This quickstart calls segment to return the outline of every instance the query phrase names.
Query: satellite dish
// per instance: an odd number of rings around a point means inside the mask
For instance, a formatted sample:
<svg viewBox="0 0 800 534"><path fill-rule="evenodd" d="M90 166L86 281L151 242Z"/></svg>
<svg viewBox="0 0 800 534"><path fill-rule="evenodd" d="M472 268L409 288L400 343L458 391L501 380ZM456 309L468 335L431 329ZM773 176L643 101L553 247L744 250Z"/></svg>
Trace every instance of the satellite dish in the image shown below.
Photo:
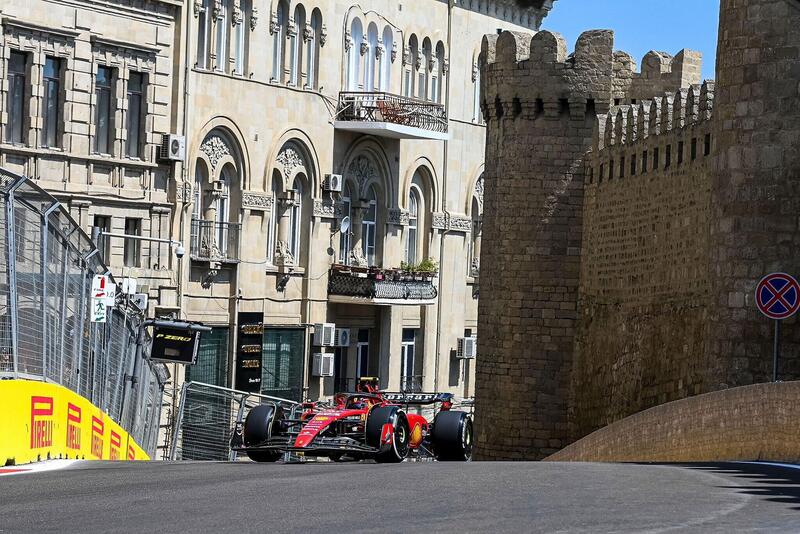
<svg viewBox="0 0 800 534"><path fill-rule="evenodd" d="M345 216L341 221L340 226L340 231L342 232L346 232L349 230L350 226L350 218L349 216Z"/></svg>

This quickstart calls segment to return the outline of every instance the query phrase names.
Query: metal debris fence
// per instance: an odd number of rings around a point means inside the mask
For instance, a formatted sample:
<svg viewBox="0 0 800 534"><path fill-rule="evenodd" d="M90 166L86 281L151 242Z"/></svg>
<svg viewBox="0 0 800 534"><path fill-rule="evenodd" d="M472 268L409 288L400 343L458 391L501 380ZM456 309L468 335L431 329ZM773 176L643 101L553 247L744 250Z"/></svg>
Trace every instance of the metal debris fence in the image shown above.
<svg viewBox="0 0 800 534"><path fill-rule="evenodd" d="M183 386L168 458L172 460L198 460L233 461L237 459L237 453L231 450L230 442L237 421L243 421L250 409L261 404L269 404L280 407L293 416L301 404L289 400L253 393L245 392L198 382L186 382Z"/></svg>
<svg viewBox="0 0 800 534"><path fill-rule="evenodd" d="M26 177L0 169L0 325L0 379L31 379L60 384L88 399L125 428L143 449L153 456L156 447L163 390L169 376L165 366L145 359L149 340L139 334L145 318L143 312L120 297L107 315L107 323L92 323L90 319L92 281L95 274L110 274L93 242L57 200Z"/></svg>

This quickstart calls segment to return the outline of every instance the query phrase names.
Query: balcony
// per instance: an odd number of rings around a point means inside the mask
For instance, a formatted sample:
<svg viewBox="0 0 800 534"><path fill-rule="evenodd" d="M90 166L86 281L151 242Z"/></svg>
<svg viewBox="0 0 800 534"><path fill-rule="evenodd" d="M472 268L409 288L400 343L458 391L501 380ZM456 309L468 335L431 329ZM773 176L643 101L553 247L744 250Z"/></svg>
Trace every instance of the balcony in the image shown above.
<svg viewBox="0 0 800 534"><path fill-rule="evenodd" d="M227 263L238 263L240 259L239 254L239 240L241 228L241 223L222 223L211 221L192 219L191 227L190 256L192 260L199 261Z"/></svg>
<svg viewBox="0 0 800 534"><path fill-rule="evenodd" d="M398 139L448 140L448 119L444 106L437 103L381 92L340 92L336 118L334 125L336 129Z"/></svg>
<svg viewBox="0 0 800 534"><path fill-rule="evenodd" d="M397 270L372 269L342 266L334 266L329 273L328 290L329 302L336 303L381 305L405 305L410 306L431 305L436 302L437 290L434 284L432 275L405 274Z"/></svg>

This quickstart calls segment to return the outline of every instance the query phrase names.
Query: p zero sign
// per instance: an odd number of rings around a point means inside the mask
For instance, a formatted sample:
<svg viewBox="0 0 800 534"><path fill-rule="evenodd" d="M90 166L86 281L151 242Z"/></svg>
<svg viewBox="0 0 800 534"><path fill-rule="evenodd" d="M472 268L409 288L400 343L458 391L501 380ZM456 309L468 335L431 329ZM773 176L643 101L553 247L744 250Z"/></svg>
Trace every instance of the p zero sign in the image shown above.
<svg viewBox="0 0 800 534"><path fill-rule="evenodd" d="M795 278L785 273L773 273L764 277L757 286L755 295L757 305L762 314L771 319L782 320L790 317L796 313L800 307L800 286Z"/></svg>
<svg viewBox="0 0 800 534"><path fill-rule="evenodd" d="M192 330L160 326L154 326L151 355L151 359L156 360L194 365L196 362L200 332Z"/></svg>

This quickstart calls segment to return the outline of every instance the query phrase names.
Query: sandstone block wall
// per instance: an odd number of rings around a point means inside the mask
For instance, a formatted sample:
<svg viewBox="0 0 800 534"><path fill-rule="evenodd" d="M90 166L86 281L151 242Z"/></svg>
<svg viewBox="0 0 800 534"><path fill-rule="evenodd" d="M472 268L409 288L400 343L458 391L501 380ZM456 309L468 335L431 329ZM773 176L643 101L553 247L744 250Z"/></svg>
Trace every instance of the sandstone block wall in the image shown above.
<svg viewBox="0 0 800 534"><path fill-rule="evenodd" d="M709 313L708 236L710 202L711 119L714 83L708 82L636 104L616 107L598 119L585 194L578 331L571 388L570 419L576 437L582 436L616 420L659 404L703 392L703 365Z"/></svg>
<svg viewBox="0 0 800 534"><path fill-rule="evenodd" d="M797 463L800 459L800 427L796 424L800 416L800 382L758 384L719 391L667 403L633 415L599 430L547 458L548 461L651 462L726 461L743 461L766 460Z"/></svg>

